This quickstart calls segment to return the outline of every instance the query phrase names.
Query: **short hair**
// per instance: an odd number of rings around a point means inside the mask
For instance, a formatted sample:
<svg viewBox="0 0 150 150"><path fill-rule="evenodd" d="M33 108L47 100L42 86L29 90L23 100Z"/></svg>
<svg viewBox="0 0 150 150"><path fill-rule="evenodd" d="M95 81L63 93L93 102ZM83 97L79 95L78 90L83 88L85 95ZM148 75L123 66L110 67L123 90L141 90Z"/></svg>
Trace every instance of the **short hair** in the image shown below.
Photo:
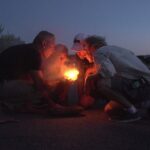
<svg viewBox="0 0 150 150"><path fill-rule="evenodd" d="M67 54L68 53L68 49L66 45L62 44L57 44L55 48L58 52L62 52Z"/></svg>
<svg viewBox="0 0 150 150"><path fill-rule="evenodd" d="M33 44L40 45L41 45L44 40L48 38L52 38L56 36L55 35L47 31L40 31L36 36L33 41Z"/></svg>
<svg viewBox="0 0 150 150"><path fill-rule="evenodd" d="M88 37L84 40L90 45L88 46L94 46L95 49L97 49L103 46L106 46L107 44L107 43L104 37L95 35L93 35Z"/></svg>

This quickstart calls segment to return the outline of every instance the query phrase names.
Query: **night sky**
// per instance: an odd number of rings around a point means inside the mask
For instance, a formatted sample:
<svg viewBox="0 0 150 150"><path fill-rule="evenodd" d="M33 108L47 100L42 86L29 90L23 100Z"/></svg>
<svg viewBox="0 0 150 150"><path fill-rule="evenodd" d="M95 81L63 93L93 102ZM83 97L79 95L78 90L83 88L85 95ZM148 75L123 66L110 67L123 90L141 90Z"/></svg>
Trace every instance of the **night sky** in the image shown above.
<svg viewBox="0 0 150 150"><path fill-rule="evenodd" d="M100 35L105 37L109 45L115 45L130 49L136 54L150 54L150 0L0 0L0 22L5 28L7 32L12 33L19 37L23 40L27 42L32 42L32 40L38 32L42 30L46 30L55 34L57 39L57 43L61 43L66 44L70 49L72 42L74 35L80 32L91 34L95 34Z"/></svg>

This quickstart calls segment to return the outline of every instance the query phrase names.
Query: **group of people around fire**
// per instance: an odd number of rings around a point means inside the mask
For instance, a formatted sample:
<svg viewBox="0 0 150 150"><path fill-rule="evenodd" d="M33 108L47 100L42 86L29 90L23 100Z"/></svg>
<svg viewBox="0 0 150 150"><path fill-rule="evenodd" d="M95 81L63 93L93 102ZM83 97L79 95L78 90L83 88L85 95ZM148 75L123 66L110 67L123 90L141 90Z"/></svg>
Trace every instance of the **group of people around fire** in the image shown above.
<svg viewBox="0 0 150 150"><path fill-rule="evenodd" d="M25 80L27 84L31 84L34 89L40 93L40 101L37 105L33 105L31 100L27 99L21 107L14 107L12 111L19 112L28 112L41 113L60 116L65 115L74 115L82 113L83 110L92 107L97 100L105 100L104 112L108 114L110 120L115 120L124 122L127 121L135 121L141 119L144 115L141 110L148 112L150 105L150 71L146 65L130 50L120 47L107 45L105 38L97 35L87 35L82 33L76 34L73 40L73 45L71 49L75 54L69 55L68 52L68 48L62 44L56 44L56 38L54 34L47 31L42 31L37 34L32 43L13 46L0 53L0 83L2 87L5 83L5 81L16 80ZM75 105L68 105L68 97L69 89L72 85L72 81L64 77L64 71L68 68L73 68L77 69L79 73L76 81L77 85L78 100ZM1 106L7 108L7 104L1 99Z"/></svg>

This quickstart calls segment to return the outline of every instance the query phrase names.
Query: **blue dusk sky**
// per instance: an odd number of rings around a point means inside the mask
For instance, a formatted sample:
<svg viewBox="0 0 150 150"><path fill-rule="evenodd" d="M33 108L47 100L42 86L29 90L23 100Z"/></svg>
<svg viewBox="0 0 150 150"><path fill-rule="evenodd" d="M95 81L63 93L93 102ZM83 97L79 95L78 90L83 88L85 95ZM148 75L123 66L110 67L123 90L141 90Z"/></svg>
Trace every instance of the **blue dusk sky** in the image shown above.
<svg viewBox="0 0 150 150"><path fill-rule="evenodd" d="M20 38L26 42L31 42L38 32L42 30L46 30L55 34L57 39L57 43L61 43L66 44L70 48L71 48L74 35L81 32L83 33L100 35L105 37L108 44L120 46L132 50L136 54L150 54L150 0L0 0L0 24L4 25L6 31L20 37Z"/></svg>

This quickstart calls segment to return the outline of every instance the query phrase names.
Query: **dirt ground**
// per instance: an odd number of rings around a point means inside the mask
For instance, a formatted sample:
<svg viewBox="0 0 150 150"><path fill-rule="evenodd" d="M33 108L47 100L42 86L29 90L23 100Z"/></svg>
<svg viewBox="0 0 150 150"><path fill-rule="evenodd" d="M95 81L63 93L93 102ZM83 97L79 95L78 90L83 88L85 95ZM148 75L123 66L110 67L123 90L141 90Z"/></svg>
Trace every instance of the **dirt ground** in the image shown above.
<svg viewBox="0 0 150 150"><path fill-rule="evenodd" d="M150 117L148 116L145 118L136 122L128 123L121 123L109 121L107 115L100 108L96 108L91 110L85 111L80 115L72 117L54 117L47 115L26 114L8 113L0 112L0 150L63 150L111 150L117 150L115 149L124 150L150 150ZM25 96L27 91L32 98L32 91L30 88L29 92L24 86L22 89L15 84L19 83L12 83L7 86L1 95L5 100L14 101L18 101ZM21 95L21 89L23 93ZM11 88L12 86L16 88ZM14 93L16 89L16 94Z"/></svg>

